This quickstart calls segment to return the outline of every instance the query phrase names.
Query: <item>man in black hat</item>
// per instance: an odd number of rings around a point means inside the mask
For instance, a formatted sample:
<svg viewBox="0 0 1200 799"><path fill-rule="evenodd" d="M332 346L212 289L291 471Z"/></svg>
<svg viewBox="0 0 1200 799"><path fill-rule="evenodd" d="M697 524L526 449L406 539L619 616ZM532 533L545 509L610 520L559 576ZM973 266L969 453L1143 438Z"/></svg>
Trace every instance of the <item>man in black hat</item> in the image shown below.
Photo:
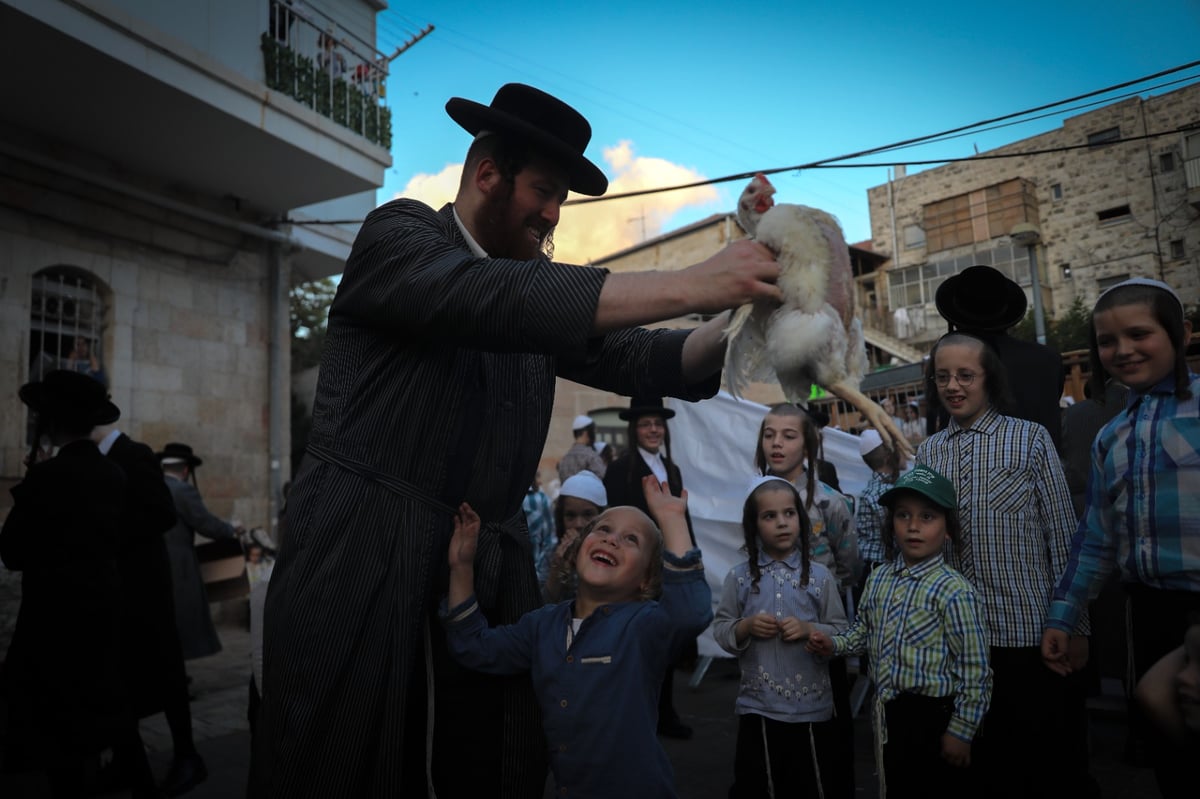
<svg viewBox="0 0 1200 799"><path fill-rule="evenodd" d="M1013 337L1006 332L1024 318L1027 302L1023 289L1000 271L986 265L974 265L945 280L935 294L936 308L949 324L949 331L966 333L982 339L995 350L1008 372L1014 407L1005 410L1006 414L1044 425L1061 455L1061 418L1059 404L1065 382L1061 355L1046 345ZM930 403L927 430L930 435L945 426L948 416L940 403Z"/></svg>
<svg viewBox="0 0 1200 799"><path fill-rule="evenodd" d="M213 623L207 594L194 543L196 534L213 540L235 538L243 531L240 526L221 519L208 510L195 484L194 470L203 463L190 446L179 442L170 442L157 455L176 509L176 521L165 537L173 589L176 620L184 661L207 656L220 652L222 646Z"/></svg>
<svg viewBox="0 0 1200 799"><path fill-rule="evenodd" d="M81 373L59 369L21 387L18 395L35 416L36 435L23 480L11 490L14 503L0 531L0 557L7 568L22 572L21 606L0 682L7 700L4 749L6 767L12 771L45 770L54 796L84 796L86 762L110 744L125 764L135 798L156 795L156 788L138 730L137 720L121 677L118 555L125 543L126 477L121 468L102 454L89 435L95 425L114 423L120 414L101 383Z"/></svg>
<svg viewBox="0 0 1200 799"><path fill-rule="evenodd" d="M483 519L475 570L477 598L492 625L508 624L540 603L521 503L539 461L552 411L556 376L621 395L650 394L697 400L717 392L723 357L723 314L689 332L636 327L694 312L715 313L755 300L780 300L775 260L763 246L742 240L687 270L621 274L551 261L550 240L568 191L601 196L608 179L584 154L592 132L585 118L564 102L527 85L506 84L488 105L454 97L445 106L450 117L472 135L456 200L437 211L411 199L392 200L369 214L353 246L330 315L306 456L291 486L288 536L272 576L265 609L263 699L253 747L250 787L252 797L471 795L541 797L545 785L545 744L529 677L488 677L463 670L449 659L435 613L448 579L445 558L455 507L467 500Z"/></svg>

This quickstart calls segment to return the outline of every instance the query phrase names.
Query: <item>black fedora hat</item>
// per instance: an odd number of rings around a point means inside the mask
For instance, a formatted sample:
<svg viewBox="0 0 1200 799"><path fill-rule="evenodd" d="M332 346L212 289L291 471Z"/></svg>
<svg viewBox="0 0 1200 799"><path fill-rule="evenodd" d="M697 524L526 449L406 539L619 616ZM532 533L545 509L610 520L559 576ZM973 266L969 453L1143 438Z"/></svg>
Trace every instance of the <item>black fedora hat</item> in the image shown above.
<svg viewBox="0 0 1200 799"><path fill-rule="evenodd" d="M661 416L664 420L672 418L676 413L671 409L665 408L661 397L635 397L631 398L630 407L619 411L618 415L621 420L630 421L644 416L653 415Z"/></svg>
<svg viewBox="0 0 1200 799"><path fill-rule="evenodd" d="M165 445L164 449L156 454L160 464L175 463L184 463L193 468L197 467L202 464L203 460L194 454L191 446L177 442L171 442Z"/></svg>
<svg viewBox="0 0 1200 799"><path fill-rule="evenodd" d="M987 332L1002 332L1018 323L1024 318L1027 306L1025 293L1018 284L993 267L982 265L974 265L947 279L937 289L935 299L937 310L956 330L975 330Z"/></svg>
<svg viewBox="0 0 1200 799"><path fill-rule="evenodd" d="M18 393L21 401L38 414L48 418L85 424L89 423L93 426L111 424L119 419L121 410L111 401L105 386L95 379L84 374L68 370L54 370L46 374L41 381L28 383L20 387Z"/></svg>
<svg viewBox="0 0 1200 799"><path fill-rule="evenodd" d="M463 98L453 97L445 105L450 117L474 136L483 131L514 134L535 144L542 150L541 155L567 168L570 189L586 195L599 196L607 190L608 181L603 172L583 155L591 136L591 126L578 111L555 97L530 86L516 83L502 85L488 106Z"/></svg>

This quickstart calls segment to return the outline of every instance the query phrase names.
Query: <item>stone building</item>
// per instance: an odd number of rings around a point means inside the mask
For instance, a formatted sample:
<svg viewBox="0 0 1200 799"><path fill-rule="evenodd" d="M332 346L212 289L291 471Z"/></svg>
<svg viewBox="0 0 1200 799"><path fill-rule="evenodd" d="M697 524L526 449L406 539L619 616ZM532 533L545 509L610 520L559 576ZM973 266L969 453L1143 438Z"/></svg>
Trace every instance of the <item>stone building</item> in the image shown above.
<svg viewBox="0 0 1200 799"><path fill-rule="evenodd" d="M161 3L148 0L0 0L1 69L7 77L0 117L0 333L7 344L0 350L0 518L10 503L8 488L21 477L30 443L29 418L17 395L18 386L56 367L96 364L122 412L120 428L157 449L169 441L186 441L205 461L198 474L200 489L214 513L271 531L289 461L289 358L288 291L292 284L340 273L358 225L307 225L307 221L360 219L372 208L390 158L390 117L382 97L388 59L375 49L375 14L387 5L381 0L334 0Z"/></svg>
<svg viewBox="0 0 1200 799"><path fill-rule="evenodd" d="M1175 286L1190 307L1200 300L1200 133L1200 84L1164 94L1126 99L1067 119L1058 129L940 167L898 177L868 191L873 249L891 255L878 289L894 317L881 321L895 332L895 314L907 317L908 341L922 347L947 330L934 305L935 289L948 277L973 264L988 264L1006 273L1025 288L1034 309L1031 254L1037 265L1043 315L1048 321L1065 312L1077 297L1089 309L1102 289L1131 276L1155 277Z"/></svg>

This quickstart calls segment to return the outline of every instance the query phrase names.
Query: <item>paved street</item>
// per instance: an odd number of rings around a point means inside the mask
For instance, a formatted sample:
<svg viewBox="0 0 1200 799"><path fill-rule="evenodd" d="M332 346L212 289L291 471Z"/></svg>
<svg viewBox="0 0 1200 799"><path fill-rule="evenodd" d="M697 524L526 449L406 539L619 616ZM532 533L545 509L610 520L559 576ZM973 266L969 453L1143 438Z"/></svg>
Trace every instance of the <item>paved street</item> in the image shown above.
<svg viewBox="0 0 1200 799"><path fill-rule="evenodd" d="M197 745L209 768L209 780L188 794L189 799L229 799L243 796L249 760L249 727L246 719L247 687L250 672L249 635L236 619L224 622L218 629L225 649L217 655L189 662L188 669L194 680L193 724ZM696 732L690 741L663 740L674 767L681 799L724 799L731 779L736 726L732 710L737 687L736 664L731 660L716 660L695 689L689 687L690 674L680 672L675 680L677 709ZM1140 799L1156 796L1152 774L1148 769L1131 767L1123 761L1124 720L1110 712L1095 712L1092 721L1092 772L1102 785L1105 799ZM877 791L871 757L869 724L865 712L856 718L856 768L857 796L876 797ZM171 756L170 738L162 715L143 721L142 732L158 777L165 775ZM39 798L47 794L35 784L0 780L0 797ZM107 799L120 799L127 794L112 794ZM548 784L546 798L554 794Z"/></svg>

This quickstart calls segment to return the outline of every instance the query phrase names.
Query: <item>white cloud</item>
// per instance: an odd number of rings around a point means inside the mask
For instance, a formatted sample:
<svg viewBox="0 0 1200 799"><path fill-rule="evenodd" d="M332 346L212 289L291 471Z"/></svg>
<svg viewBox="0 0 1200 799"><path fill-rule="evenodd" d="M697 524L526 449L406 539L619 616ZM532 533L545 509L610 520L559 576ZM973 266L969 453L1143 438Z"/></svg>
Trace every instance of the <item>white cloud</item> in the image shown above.
<svg viewBox="0 0 1200 799"><path fill-rule="evenodd" d="M716 187L709 185L689 189L600 202L565 206L555 233L555 259L563 262L584 263L617 252L660 234L665 221L682 208L710 205L720 199ZM610 179L607 195L696 182L706 178L693 169L659 158L637 156L632 142L626 140L604 149L603 156ZM462 164L448 164L439 174L415 174L396 196L417 199L437 209L456 196Z"/></svg>

